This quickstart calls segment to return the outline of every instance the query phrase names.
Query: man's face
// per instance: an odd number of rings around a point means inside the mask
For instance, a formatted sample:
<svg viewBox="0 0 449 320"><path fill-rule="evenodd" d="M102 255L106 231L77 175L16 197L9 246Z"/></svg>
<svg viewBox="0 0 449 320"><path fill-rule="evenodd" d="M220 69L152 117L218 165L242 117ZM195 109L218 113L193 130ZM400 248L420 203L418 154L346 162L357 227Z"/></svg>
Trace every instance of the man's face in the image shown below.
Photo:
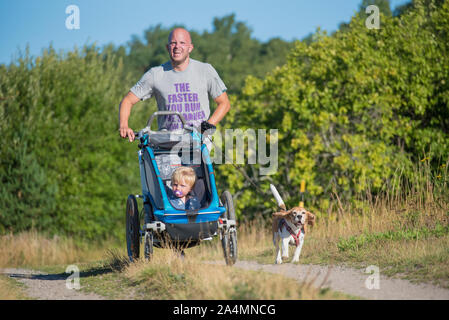
<svg viewBox="0 0 449 320"><path fill-rule="evenodd" d="M173 31L170 41L167 45L167 49L169 53L170 58L173 62L180 63L184 62L189 56L190 52L193 50L193 46L191 42L190 36L186 30L178 29Z"/></svg>

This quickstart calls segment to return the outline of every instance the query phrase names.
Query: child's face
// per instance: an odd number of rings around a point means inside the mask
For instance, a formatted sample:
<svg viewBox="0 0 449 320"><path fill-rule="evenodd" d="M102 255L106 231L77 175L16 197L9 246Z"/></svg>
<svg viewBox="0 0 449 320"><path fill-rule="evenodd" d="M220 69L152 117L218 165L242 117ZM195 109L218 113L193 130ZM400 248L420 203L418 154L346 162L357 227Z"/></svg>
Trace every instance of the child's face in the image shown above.
<svg viewBox="0 0 449 320"><path fill-rule="evenodd" d="M190 192L192 188L184 179L180 179L180 181L173 181L172 186L172 188L175 194L178 198L184 197Z"/></svg>

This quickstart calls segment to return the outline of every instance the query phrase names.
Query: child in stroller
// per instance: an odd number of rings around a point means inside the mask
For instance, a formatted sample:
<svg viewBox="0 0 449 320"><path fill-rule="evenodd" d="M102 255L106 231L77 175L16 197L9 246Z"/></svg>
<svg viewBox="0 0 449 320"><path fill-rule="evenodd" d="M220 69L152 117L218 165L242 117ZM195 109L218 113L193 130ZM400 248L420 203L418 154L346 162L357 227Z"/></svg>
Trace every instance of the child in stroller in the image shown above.
<svg viewBox="0 0 449 320"><path fill-rule="evenodd" d="M173 173L171 181L171 185L172 189L167 188L167 194L170 202L175 209L184 210L198 210L201 206L200 202L197 197L191 194L191 192L196 181L196 175L194 170L190 167L184 166L179 166Z"/></svg>

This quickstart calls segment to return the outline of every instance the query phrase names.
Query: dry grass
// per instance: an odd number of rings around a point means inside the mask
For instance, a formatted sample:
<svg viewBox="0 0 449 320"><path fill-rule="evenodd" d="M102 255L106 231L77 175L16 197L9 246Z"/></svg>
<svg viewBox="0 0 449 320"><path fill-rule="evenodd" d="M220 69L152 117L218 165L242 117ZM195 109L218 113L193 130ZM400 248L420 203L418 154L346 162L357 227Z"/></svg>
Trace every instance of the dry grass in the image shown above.
<svg viewBox="0 0 449 320"><path fill-rule="evenodd" d="M11 234L0 236L0 268L13 267L36 267L52 265L61 265L89 261L101 258L104 252L103 248L85 244L76 244L72 239L56 237L49 238L35 231L31 231L13 235Z"/></svg>

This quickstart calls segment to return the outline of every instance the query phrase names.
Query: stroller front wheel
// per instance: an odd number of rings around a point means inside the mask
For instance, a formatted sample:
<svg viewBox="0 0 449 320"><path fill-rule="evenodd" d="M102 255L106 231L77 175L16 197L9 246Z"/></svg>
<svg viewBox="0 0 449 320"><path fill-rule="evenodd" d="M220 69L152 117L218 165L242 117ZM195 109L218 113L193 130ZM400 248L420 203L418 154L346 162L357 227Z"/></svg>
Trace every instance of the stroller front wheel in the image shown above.
<svg viewBox="0 0 449 320"><path fill-rule="evenodd" d="M225 260L227 265L232 265L236 263L237 257L237 231L234 225L228 229L222 229L222 234L221 239ZM231 193L228 191L224 191L221 197L221 200L226 209L224 216L224 218L232 220L236 220L235 210Z"/></svg>

